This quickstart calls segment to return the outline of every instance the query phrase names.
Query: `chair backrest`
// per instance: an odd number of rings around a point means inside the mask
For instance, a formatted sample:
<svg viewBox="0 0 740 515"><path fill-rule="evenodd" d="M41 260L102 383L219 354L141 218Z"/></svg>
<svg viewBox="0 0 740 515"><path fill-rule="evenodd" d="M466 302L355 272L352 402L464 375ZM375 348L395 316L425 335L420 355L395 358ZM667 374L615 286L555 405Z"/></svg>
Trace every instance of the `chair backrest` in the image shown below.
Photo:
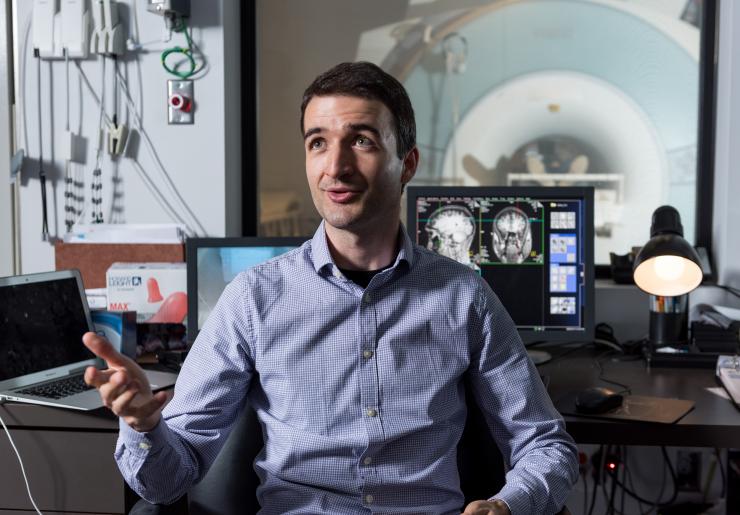
<svg viewBox="0 0 740 515"><path fill-rule="evenodd" d="M257 500L256 491L260 482L252 464L263 445L262 428L255 411L248 404L228 437L224 446L205 477L188 491L189 515L219 515L231 513L256 514L260 508Z"/></svg>
<svg viewBox="0 0 740 515"><path fill-rule="evenodd" d="M473 396L470 384L466 380L465 385L466 400L468 413L464 430L457 448L458 469L461 489L464 496L466 505L475 500L488 499L502 488L505 483L505 469L503 457L496 443L491 434L484 416Z"/></svg>

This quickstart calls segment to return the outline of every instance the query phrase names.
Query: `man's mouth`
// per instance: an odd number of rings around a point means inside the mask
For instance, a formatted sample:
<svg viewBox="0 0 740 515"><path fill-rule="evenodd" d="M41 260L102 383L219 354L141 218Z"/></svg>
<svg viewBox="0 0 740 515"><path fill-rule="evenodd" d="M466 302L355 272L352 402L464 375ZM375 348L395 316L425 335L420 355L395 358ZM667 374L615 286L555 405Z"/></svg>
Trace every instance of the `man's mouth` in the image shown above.
<svg viewBox="0 0 740 515"><path fill-rule="evenodd" d="M342 189L335 189L331 190L326 190L326 193L330 200L336 203L345 204L343 203L348 203L356 199L360 195L361 191Z"/></svg>

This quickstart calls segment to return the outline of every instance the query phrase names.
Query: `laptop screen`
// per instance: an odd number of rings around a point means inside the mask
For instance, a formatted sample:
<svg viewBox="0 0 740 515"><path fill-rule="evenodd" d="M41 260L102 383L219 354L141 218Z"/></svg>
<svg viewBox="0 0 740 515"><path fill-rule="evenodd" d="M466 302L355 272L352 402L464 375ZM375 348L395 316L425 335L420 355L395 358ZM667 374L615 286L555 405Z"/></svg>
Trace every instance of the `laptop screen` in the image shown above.
<svg viewBox="0 0 740 515"><path fill-rule="evenodd" d="M95 358L80 341L83 335L89 328L77 281L73 276L54 280L0 286L0 381Z"/></svg>

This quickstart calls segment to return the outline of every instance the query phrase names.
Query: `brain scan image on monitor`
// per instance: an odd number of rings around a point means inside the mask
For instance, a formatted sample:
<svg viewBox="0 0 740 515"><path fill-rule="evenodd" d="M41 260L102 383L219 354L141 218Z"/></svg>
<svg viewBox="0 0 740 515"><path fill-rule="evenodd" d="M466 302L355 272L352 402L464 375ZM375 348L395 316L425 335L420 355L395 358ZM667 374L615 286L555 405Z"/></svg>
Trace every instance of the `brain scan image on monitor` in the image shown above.
<svg viewBox="0 0 740 515"><path fill-rule="evenodd" d="M493 250L496 256L502 263L517 264L524 262L530 255L532 248L532 236L530 223L527 214L517 207L510 206L503 209L496 215L492 229Z"/></svg>
<svg viewBox="0 0 740 515"><path fill-rule="evenodd" d="M478 265L471 260L471 247L476 229L476 224L473 215L466 207L459 205L447 205L439 208L431 214L425 228L428 237L427 248L441 255L448 257L468 266L473 269L479 270Z"/></svg>

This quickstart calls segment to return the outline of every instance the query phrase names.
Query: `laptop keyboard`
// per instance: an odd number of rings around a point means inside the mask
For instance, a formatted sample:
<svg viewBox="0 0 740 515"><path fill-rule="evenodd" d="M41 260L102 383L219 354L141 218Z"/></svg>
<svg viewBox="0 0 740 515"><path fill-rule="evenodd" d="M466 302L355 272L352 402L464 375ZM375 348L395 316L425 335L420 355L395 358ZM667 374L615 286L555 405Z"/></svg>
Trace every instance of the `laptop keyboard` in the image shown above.
<svg viewBox="0 0 740 515"><path fill-rule="evenodd" d="M18 393L53 399L61 399L93 388L87 385L84 381L83 375L77 375L49 383L35 386L18 391Z"/></svg>

